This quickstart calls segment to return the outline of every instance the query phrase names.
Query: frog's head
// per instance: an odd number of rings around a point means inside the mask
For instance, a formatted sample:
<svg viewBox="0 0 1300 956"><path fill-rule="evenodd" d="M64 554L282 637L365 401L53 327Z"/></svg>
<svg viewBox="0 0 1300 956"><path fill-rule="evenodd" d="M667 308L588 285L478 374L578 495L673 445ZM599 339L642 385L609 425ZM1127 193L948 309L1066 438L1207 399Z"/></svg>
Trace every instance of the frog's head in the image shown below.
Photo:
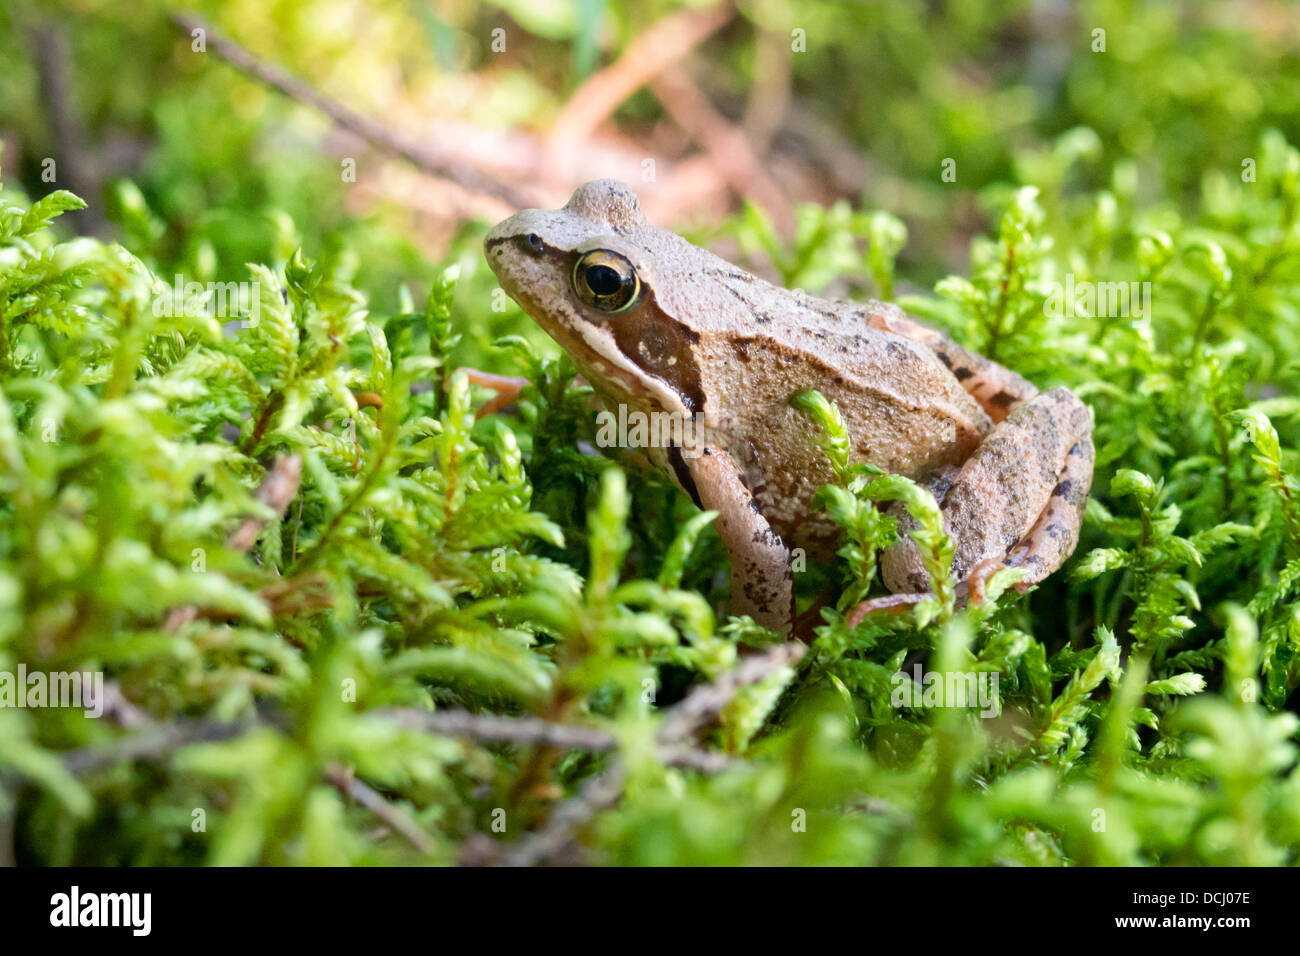
<svg viewBox="0 0 1300 956"><path fill-rule="evenodd" d="M697 360L693 351L699 333L664 307L660 284L664 270L691 253L704 254L674 235L647 224L634 191L615 180L599 180L582 185L560 210L523 210L494 227L485 238L485 254L503 289L563 347L591 384L608 397L637 406L692 414L703 405Z"/></svg>

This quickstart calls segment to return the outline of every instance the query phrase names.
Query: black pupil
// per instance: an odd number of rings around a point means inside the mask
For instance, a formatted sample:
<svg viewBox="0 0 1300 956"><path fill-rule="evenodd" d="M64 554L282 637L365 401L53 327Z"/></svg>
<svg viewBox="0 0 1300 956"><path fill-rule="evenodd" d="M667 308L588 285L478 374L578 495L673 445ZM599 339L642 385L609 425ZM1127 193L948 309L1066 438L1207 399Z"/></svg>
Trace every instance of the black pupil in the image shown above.
<svg viewBox="0 0 1300 956"><path fill-rule="evenodd" d="M592 265L586 271L586 281L593 294L600 296L610 296L619 291L623 285L623 280L619 273L610 266L602 265Z"/></svg>

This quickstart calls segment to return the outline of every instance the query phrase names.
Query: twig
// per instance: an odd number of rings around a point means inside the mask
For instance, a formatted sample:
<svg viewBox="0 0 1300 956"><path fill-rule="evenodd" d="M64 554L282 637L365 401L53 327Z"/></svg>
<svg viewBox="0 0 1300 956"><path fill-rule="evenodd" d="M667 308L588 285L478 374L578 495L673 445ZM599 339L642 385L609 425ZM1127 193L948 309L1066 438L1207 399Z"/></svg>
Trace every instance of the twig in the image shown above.
<svg viewBox="0 0 1300 956"><path fill-rule="evenodd" d="M301 482L302 458L296 454L279 457L254 493L255 499L270 508L277 518L282 518L297 492ZM227 547L240 552L247 551L269 522L267 518L258 516L249 516L242 521L240 525L227 539ZM191 605L172 608L164 623L164 631L173 632L198 618L199 609Z"/></svg>
<svg viewBox="0 0 1300 956"><path fill-rule="evenodd" d="M325 115L338 126L384 150L408 161L425 173L457 183L465 188L497 197L517 207L534 205L533 198L508 185L493 180L472 169L441 159L403 136L367 119L276 64L263 60L233 40L218 33L206 21L194 14L173 14L171 19L178 28L191 35L197 30L204 30L205 42L210 49L240 71L298 101L307 104Z"/></svg>
<svg viewBox="0 0 1300 956"><path fill-rule="evenodd" d="M146 731L115 741L109 745L82 748L63 754L63 766L72 774L85 774L123 761L142 760L161 761L169 757L178 749L191 744L217 742L231 739L247 731L270 725L258 722L231 723L206 721L193 721L156 725ZM330 764L325 771L326 780L398 832L422 853L433 855L437 848L436 843L416 822L365 784L351 776L340 764ZM0 863L2 865L4 848L0 844Z"/></svg>
<svg viewBox="0 0 1300 956"><path fill-rule="evenodd" d="M62 758L65 769L74 774L88 773L123 761L142 760L160 761L167 758L177 749L193 743L216 742L231 739L258 725L254 723L235 723L204 721L187 721L157 725L137 734L117 740L109 744L81 748L65 753Z"/></svg>
<svg viewBox="0 0 1300 956"><path fill-rule="evenodd" d="M277 518L282 518L299 489L302 471L302 458L295 453L278 459L259 485L254 494L255 499L272 510ZM242 552L248 550L269 522L265 517L250 516L227 538L227 545L230 549Z"/></svg>
<svg viewBox="0 0 1300 956"><path fill-rule="evenodd" d="M794 231L794 218L788 202L766 171L744 131L716 110L684 70L670 68L651 81L650 87L669 115L709 156L718 172L738 196L751 198L770 213L778 230L787 236Z"/></svg>
<svg viewBox="0 0 1300 956"><path fill-rule="evenodd" d="M566 749L579 749L600 752L613 749L616 743L612 735L599 729L550 723L534 717L508 717L492 714L477 714L461 710L443 710L428 712L411 709L392 709L375 712L380 716L408 729L416 729L446 736L467 737L482 741L548 745Z"/></svg>
<svg viewBox="0 0 1300 956"><path fill-rule="evenodd" d="M801 660L806 648L800 643L787 643L745 660L711 684L698 688L668 711L660 733L660 757L668 765L714 773L734 765L728 755L700 750L681 743L703 720L721 710L741 689ZM411 729L490 742L512 742L600 752L616 751L618 743L613 735L600 729L550 723L533 717L508 717L455 710L428 712L406 709L375 710L374 715ZM195 743L223 741L274 722L239 722L188 721L156 725L105 746L84 747L64 754L62 763L70 773L83 774L127 760L164 760L179 748ZM499 863L512 866L529 866L552 858L572 842L575 831L603 809L616 803L622 793L623 771L617 762L602 774L585 782L575 796L557 806L543 826L500 855ZM335 763L325 772L326 780L399 833L421 852L432 855L438 849L432 837L404 812Z"/></svg>
<svg viewBox="0 0 1300 956"><path fill-rule="evenodd" d="M103 715L111 718L120 726L126 729L135 729L147 726L150 720L148 714L127 698L116 680L106 680L104 686Z"/></svg>
<svg viewBox="0 0 1300 956"><path fill-rule="evenodd" d="M420 711L412 709L377 710L375 715L392 721L400 726L446 736L469 738L480 741L541 745L563 749L576 749L599 753L615 751L619 743L612 734L600 729L553 723L534 717L507 717L491 714L476 714L460 710ZM683 746L673 742L660 747L659 756L667 765L706 772L720 772L734 763L727 755Z"/></svg>
<svg viewBox="0 0 1300 956"><path fill-rule="evenodd" d="M662 18L630 44L614 63L592 74L571 97L552 125L548 140L548 151L554 156L568 156L581 149L598 127L630 96L664 70L679 60L733 18L735 9L725 4L712 8L680 11Z"/></svg>
<svg viewBox="0 0 1300 956"><path fill-rule="evenodd" d="M664 743L683 740L689 737L702 722L721 711L743 687L759 682L782 669L796 664L805 654L806 646L799 642L790 642L774 647L765 653L749 657L710 684L699 687L668 711L659 733L659 740Z"/></svg>
<svg viewBox="0 0 1300 956"><path fill-rule="evenodd" d="M572 844L576 831L599 812L615 804L622 795L624 774L621 765L616 763L600 775L584 783L577 794L554 809L546 823L511 847L497 851L493 845L475 847L473 863L512 866L532 866L554 858ZM743 688L798 662L807 650L803 643L791 642L745 660L713 683L697 689L670 710L659 734L661 758L668 762L674 747L673 741L686 737L707 717L718 712ZM538 735L528 741L563 746L562 740L575 738L557 732L578 730L536 721L526 725ZM486 723L480 728L487 733L503 733L511 728L497 723ZM721 756L682 748L684 752L714 757ZM588 742L597 743L593 736Z"/></svg>
<svg viewBox="0 0 1300 956"><path fill-rule="evenodd" d="M84 147L84 127L72 80L74 63L62 24L50 21L34 26L30 32L41 92L48 106L46 115L50 117L58 163L65 169L62 178L72 191L83 197L96 197L99 193L99 177L87 159L88 154ZM104 222L97 203L93 203L80 213L92 234L102 232Z"/></svg>
<svg viewBox="0 0 1300 956"><path fill-rule="evenodd" d="M623 793L624 773L621 765L616 764L598 776L584 782L576 795L557 806L544 825L502 852L498 861L499 865L517 867L538 865L556 857L574 842L576 831L600 812L617 803Z"/></svg>
<svg viewBox="0 0 1300 956"><path fill-rule="evenodd" d="M402 836L421 853L432 855L437 851L437 844L429 834L411 817L364 783L356 778L340 764L332 763L325 770L325 779L343 794L353 800Z"/></svg>

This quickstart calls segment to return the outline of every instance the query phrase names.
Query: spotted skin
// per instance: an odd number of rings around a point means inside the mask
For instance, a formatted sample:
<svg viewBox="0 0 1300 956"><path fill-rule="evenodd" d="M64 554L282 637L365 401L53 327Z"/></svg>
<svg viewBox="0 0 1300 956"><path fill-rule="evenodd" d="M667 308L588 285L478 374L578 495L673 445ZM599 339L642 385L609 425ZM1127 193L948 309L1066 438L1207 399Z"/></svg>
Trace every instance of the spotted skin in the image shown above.
<svg viewBox="0 0 1300 956"><path fill-rule="evenodd" d="M869 318L868 323L873 327L898 334L929 347L963 387L979 404L994 423L1002 422L1016 406L1034 397L1037 393L1036 387L1013 371L960 346L940 331L913 320L899 310L891 308L881 310Z"/></svg>
<svg viewBox="0 0 1300 956"><path fill-rule="evenodd" d="M1062 563L1074 550L1087 501L1094 460L1093 446L1089 440L1080 440L1068 450L1061 479L1056 486L1036 524L1003 561L1006 566L1025 567L1030 573L1015 586L1022 591L1043 578Z"/></svg>
<svg viewBox="0 0 1300 956"><path fill-rule="evenodd" d="M1000 566L1023 567L1027 573L1016 586L1023 591L1055 571L1076 546L1094 462L1090 417L1086 408L1068 389L1059 388L1036 395L1015 407L961 467L950 488L939 500L946 531L955 544L953 574L978 596L983 577ZM928 583L916 545L908 538L889 550L882 560L883 578L890 591L923 595ZM979 570L979 578L972 587L970 578Z"/></svg>
<svg viewBox="0 0 1300 956"><path fill-rule="evenodd" d="M706 447L700 456L684 460L703 508L719 512L715 525L725 546L733 557L731 580L731 612L748 615L759 621L789 622L794 612L793 578L788 547L753 503L753 497L736 462L727 451L717 447Z"/></svg>

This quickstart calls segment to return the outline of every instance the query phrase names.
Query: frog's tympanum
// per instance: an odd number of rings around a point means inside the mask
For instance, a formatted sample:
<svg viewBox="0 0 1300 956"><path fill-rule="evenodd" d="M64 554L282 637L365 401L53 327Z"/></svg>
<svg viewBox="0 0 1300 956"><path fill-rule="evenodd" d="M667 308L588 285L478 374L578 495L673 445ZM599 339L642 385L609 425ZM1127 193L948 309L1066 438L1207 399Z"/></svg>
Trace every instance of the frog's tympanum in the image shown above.
<svg viewBox="0 0 1300 956"><path fill-rule="evenodd" d="M495 227L486 238L486 255L503 288L563 347L608 407L649 416L666 412L699 423L703 438L694 448L658 447L645 450L702 508L718 511L716 526L732 560L732 611L788 632L794 609L791 549L825 554L837 545L837 528L809 505L818 487L834 480L810 420L788 403L793 392L813 388L838 405L852 438L852 457L927 484L941 506L963 598L981 593L984 577L1001 566L1023 567L1022 591L1059 567L1075 548L1095 458L1088 409L1064 387L1042 392L1013 372L960 347L942 333L915 322L890 303L830 301L776 287L664 230L648 225L633 191L619 182L603 179L580 187L562 210L523 210ZM883 582L896 596L879 600L879 607L907 605L923 599L929 584L914 543L905 536L882 559Z"/></svg>

